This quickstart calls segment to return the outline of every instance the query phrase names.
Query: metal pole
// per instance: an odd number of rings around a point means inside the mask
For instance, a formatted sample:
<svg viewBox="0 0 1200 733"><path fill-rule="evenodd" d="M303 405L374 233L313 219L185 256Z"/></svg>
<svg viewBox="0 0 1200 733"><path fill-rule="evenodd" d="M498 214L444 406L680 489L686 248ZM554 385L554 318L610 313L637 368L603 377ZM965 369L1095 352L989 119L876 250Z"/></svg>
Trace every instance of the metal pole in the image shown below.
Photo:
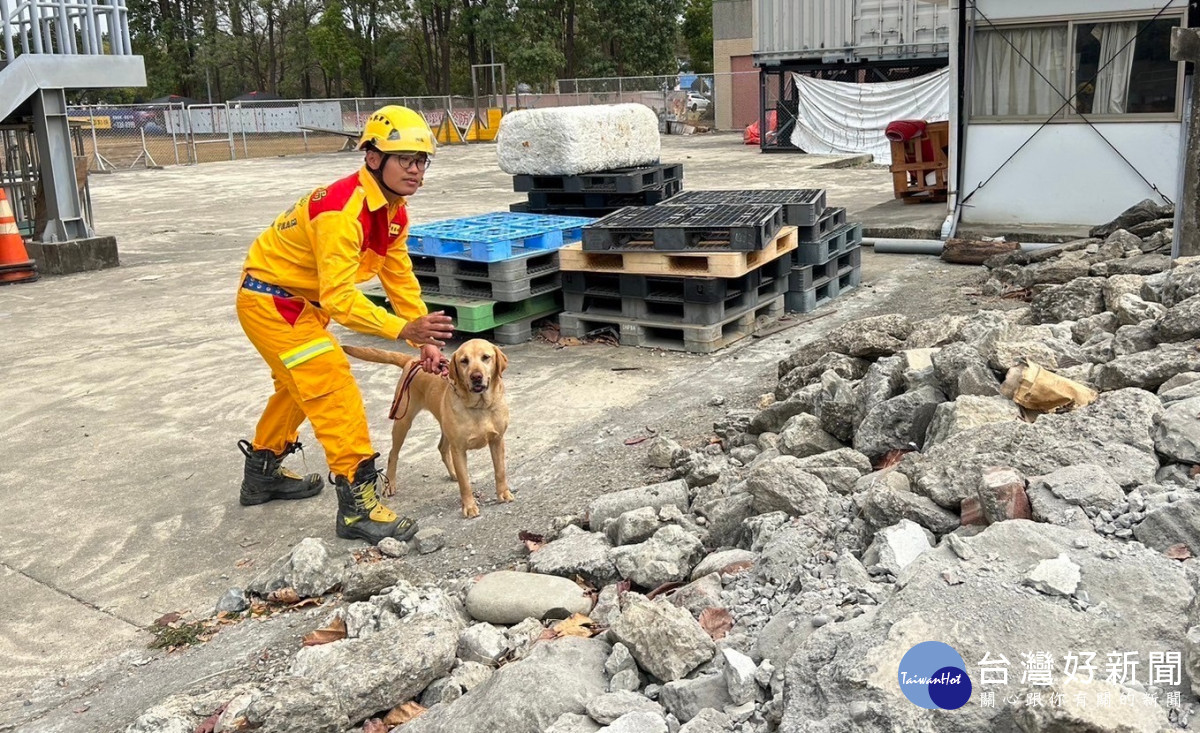
<svg viewBox="0 0 1200 733"><path fill-rule="evenodd" d="M91 125L91 134L93 146L93 157L96 161L99 170L104 171L103 159L99 152L98 140L96 133L96 126L94 112L94 108L89 107L89 117Z"/></svg>
<svg viewBox="0 0 1200 733"><path fill-rule="evenodd" d="M306 153L310 152L308 142L307 131L303 125L303 115L302 111L304 106L303 100L299 100L297 107L297 112L298 124L300 127L303 139L304 147Z"/></svg>

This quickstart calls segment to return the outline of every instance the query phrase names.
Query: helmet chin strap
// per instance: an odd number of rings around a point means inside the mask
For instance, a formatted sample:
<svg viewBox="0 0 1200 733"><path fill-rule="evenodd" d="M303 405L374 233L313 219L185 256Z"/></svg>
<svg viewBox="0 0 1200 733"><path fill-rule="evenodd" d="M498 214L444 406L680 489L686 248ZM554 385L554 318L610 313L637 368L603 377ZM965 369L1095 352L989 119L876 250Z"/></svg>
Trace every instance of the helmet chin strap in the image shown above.
<svg viewBox="0 0 1200 733"><path fill-rule="evenodd" d="M383 169L393 154L379 152L382 157L382 162L378 170L372 169L368 166L368 170L380 186L397 197L403 198L405 195L389 187L384 180Z"/></svg>

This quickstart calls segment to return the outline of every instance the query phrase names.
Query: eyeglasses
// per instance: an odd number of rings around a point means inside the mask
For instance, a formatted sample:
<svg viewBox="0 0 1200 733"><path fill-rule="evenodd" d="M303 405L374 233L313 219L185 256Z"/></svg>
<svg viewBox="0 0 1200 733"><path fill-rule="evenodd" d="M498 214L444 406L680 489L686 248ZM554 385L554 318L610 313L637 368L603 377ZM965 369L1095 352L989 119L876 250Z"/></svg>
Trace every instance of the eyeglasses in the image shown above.
<svg viewBox="0 0 1200 733"><path fill-rule="evenodd" d="M418 170L426 170L432 162L427 153L417 153L415 154L392 154L391 157L395 158L401 167L407 170L415 165Z"/></svg>

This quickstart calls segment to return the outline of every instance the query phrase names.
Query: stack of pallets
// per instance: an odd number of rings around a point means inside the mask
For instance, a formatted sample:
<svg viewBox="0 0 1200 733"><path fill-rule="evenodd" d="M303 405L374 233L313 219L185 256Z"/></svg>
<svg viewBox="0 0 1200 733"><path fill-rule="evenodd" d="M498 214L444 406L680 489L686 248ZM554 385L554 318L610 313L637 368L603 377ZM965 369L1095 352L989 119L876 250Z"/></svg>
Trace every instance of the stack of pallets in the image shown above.
<svg viewBox="0 0 1200 733"><path fill-rule="evenodd" d="M862 224L847 222L845 208L827 206L826 193L824 189L781 189L783 190L699 191L683 192L667 203L672 206L728 204L759 205L776 205L783 208L784 224L797 227L798 246L793 254L789 288L785 299L787 311L807 313L861 284Z"/></svg>
<svg viewBox="0 0 1200 733"><path fill-rule="evenodd" d="M499 213L445 220L411 227L407 244L424 300L431 310L443 310L454 319L457 332L465 337L484 337L503 345L521 343L531 338L533 321L552 316L561 310L561 279L558 250L567 243L580 240L582 227L593 220L583 218L512 213ZM382 305L387 301L381 289L367 291L367 295Z"/></svg>
<svg viewBox="0 0 1200 733"><path fill-rule="evenodd" d="M519 212L599 218L627 206L651 206L667 200L682 190L682 164L657 164L648 166L618 169L578 175L517 175L513 177L513 191L527 193L527 200L510 205L511 211Z"/></svg>
<svg viewBox="0 0 1200 733"><path fill-rule="evenodd" d="M717 351L751 334L784 311L797 242L795 227L785 226L782 206L735 204L625 208L584 228L582 244L565 247L560 252L565 309L559 318L562 335L583 339L604 331L616 333L621 344L702 353Z"/></svg>

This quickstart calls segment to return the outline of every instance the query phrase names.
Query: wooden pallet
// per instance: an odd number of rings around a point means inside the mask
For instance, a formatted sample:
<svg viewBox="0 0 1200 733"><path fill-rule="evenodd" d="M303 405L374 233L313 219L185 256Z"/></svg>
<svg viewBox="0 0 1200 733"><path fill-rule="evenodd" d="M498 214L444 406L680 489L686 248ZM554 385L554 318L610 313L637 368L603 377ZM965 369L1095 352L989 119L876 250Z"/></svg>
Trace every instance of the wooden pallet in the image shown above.
<svg viewBox="0 0 1200 733"><path fill-rule="evenodd" d="M797 248L797 229L793 226L786 226L761 250L742 252L584 252L581 244L570 245L560 250L560 269L564 271L610 272L651 275L667 275L681 277L706 277L737 278Z"/></svg>
<svg viewBox="0 0 1200 733"><path fill-rule="evenodd" d="M935 122L927 125L925 136L902 142L891 142L892 163L890 169L893 177L894 198L902 199L905 204L945 202L948 190L947 174L948 170L949 122ZM924 148L927 141L932 152L932 159Z"/></svg>

